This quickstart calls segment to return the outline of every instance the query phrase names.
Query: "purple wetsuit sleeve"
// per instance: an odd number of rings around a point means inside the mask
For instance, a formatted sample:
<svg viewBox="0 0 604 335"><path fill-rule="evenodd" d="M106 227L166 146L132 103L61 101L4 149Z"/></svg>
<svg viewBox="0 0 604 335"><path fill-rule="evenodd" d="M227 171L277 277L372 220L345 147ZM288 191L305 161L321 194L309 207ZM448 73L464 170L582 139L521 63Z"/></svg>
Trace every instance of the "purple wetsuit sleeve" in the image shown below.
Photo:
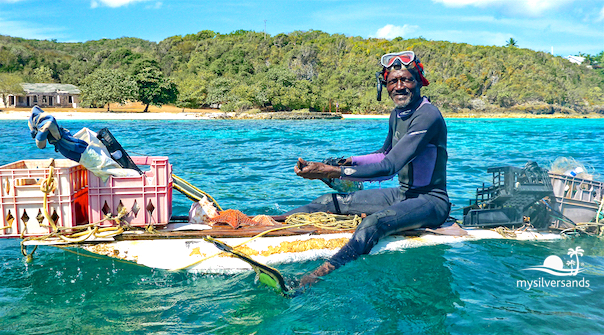
<svg viewBox="0 0 604 335"><path fill-rule="evenodd" d="M372 153L374 154L370 154L361 156L353 156L352 159L352 164L355 165L363 165L377 163L381 162L386 156L386 154L384 153Z"/></svg>
<svg viewBox="0 0 604 335"><path fill-rule="evenodd" d="M368 178L370 177L362 178L358 178L350 177L342 175L340 179L353 181L357 181L364 182L364 181L371 182L379 182L389 180L393 178L397 174L395 174L388 176L374 177Z"/></svg>
<svg viewBox="0 0 604 335"><path fill-rule="evenodd" d="M396 174L407 164L418 156L426 147L435 134L440 131L438 124L433 116L423 115L414 119L407 132L388 153L383 160L378 163L348 167L344 165L341 170L343 179L356 178L364 179L388 176Z"/></svg>

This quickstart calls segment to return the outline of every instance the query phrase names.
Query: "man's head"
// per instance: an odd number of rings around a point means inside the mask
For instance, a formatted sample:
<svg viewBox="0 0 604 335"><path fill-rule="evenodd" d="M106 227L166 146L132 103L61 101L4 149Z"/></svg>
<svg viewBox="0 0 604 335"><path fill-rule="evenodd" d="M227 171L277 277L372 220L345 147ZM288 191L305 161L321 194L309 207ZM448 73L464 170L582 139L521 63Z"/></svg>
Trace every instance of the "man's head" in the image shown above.
<svg viewBox="0 0 604 335"><path fill-rule="evenodd" d="M410 71L406 69L395 70L389 71L386 80L386 87L389 95L398 108L404 108L420 99L420 90L422 85Z"/></svg>
<svg viewBox="0 0 604 335"><path fill-rule="evenodd" d="M420 98L420 91L421 87L429 85L428 81L424 76L423 65L415 55L413 51L404 51L402 52L392 53L382 56L381 61L383 68L382 75L384 79L389 95L395 103L396 107L403 108L416 101Z"/></svg>

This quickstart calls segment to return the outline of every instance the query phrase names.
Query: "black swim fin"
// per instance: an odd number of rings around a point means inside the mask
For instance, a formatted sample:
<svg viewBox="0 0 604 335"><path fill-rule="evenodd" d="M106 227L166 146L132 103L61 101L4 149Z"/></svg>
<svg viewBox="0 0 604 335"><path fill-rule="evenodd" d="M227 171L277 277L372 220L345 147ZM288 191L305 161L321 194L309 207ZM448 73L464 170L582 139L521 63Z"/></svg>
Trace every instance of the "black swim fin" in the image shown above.
<svg viewBox="0 0 604 335"><path fill-rule="evenodd" d="M254 260L248 256L234 249L230 246L221 241L215 239L207 235L203 240L213 243L217 248L234 256L248 263L258 275L259 281L281 293L286 296L290 295L290 290L285 284L285 280L278 270Z"/></svg>
<svg viewBox="0 0 604 335"><path fill-rule="evenodd" d="M131 169L136 170L139 174L143 175L143 173L137 165L136 165L128 154L107 128L103 128L97 133L97 137L105 146L114 160L123 168Z"/></svg>

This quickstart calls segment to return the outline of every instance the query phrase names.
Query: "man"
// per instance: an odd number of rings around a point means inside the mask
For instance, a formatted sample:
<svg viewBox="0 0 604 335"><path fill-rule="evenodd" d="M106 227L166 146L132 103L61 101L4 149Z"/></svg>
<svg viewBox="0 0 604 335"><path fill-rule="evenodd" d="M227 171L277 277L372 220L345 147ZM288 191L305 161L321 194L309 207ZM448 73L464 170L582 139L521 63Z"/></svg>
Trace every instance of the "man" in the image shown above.
<svg viewBox="0 0 604 335"><path fill-rule="evenodd" d="M444 120L439 110L420 94L421 88L430 84L424 76L422 64L411 50L384 55L381 60L382 73L388 93L395 105L389 120L389 132L381 149L372 154L347 158L341 167L315 162L307 162L300 158L294 169L297 175L307 179L338 178L353 180L376 180L388 178L398 173L400 187L381 189L362 190L347 194L328 194L320 197L309 204L286 213L327 211L342 214L369 214L358 227L349 242L330 259L310 274L303 277L300 284L304 286L315 282L319 277L327 274L363 254L367 254L382 237L403 231L423 227L435 228L444 223L448 216L450 207L446 186L446 170L447 154L446 150L447 130ZM378 92L383 80L379 77Z"/></svg>

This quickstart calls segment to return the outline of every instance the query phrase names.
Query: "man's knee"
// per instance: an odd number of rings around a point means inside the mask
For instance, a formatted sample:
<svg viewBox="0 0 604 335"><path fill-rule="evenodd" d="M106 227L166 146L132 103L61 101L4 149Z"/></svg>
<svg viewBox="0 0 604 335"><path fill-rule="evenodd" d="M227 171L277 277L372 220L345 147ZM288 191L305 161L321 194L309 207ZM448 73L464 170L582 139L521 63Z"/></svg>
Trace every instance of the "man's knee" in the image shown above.
<svg viewBox="0 0 604 335"><path fill-rule="evenodd" d="M332 194L326 194L317 198L310 203L316 204L323 205L325 206L333 202L333 198Z"/></svg>
<svg viewBox="0 0 604 335"><path fill-rule="evenodd" d="M390 209L386 209L373 214L365 218L357 228L352 238L354 240L355 248L360 254L368 253L371 249L385 233L382 226L384 221L385 221L396 216L396 212Z"/></svg>
<svg viewBox="0 0 604 335"><path fill-rule="evenodd" d="M380 221L384 221L388 218L396 216L396 212L391 209L386 209L375 213L365 218L360 224L357 228L357 231L362 230L369 230L378 229Z"/></svg>
<svg viewBox="0 0 604 335"><path fill-rule="evenodd" d="M396 217L396 212L390 209L386 209L373 214L365 218L357 228L355 232L347 244L331 258L329 262L337 268L352 260L356 259L363 254L368 254L375 245L384 234L381 224L390 218Z"/></svg>

